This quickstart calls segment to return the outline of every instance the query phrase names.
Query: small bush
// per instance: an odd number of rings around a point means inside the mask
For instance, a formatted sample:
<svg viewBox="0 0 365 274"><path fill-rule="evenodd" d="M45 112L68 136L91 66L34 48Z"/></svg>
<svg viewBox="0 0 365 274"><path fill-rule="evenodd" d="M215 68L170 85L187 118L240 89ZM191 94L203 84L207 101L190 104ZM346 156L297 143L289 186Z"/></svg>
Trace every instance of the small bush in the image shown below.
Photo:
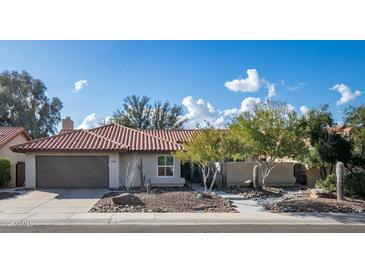
<svg viewBox="0 0 365 274"><path fill-rule="evenodd" d="M365 173L357 173L353 174L347 174L345 177L345 191L346 195L353 197L365 199Z"/></svg>
<svg viewBox="0 0 365 274"><path fill-rule="evenodd" d="M346 196L351 197L365 199L365 173L363 172L364 173L347 174L345 177L344 191ZM319 188L328 190L334 192L336 191L336 176L333 172L333 174L328 175L326 179L322 180L317 180L315 184L316 188Z"/></svg>
<svg viewBox="0 0 365 274"><path fill-rule="evenodd" d="M8 182L9 183L11 179L10 172L10 160L5 158L0 158L0 187L4 187L8 186Z"/></svg>
<svg viewBox="0 0 365 274"><path fill-rule="evenodd" d="M336 175L333 173L329 175L324 179L323 180L321 179L316 181L315 183L315 187L317 188L324 189L334 192L336 191Z"/></svg>

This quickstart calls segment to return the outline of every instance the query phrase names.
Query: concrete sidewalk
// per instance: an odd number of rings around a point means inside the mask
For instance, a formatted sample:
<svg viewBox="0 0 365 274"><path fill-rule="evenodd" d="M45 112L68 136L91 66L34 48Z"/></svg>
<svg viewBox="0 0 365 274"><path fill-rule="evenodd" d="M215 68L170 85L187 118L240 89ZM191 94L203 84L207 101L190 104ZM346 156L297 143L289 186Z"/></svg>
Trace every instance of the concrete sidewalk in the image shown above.
<svg viewBox="0 0 365 274"><path fill-rule="evenodd" d="M289 224L293 225L298 224L316 225L347 224L365 225L365 214L357 213L350 214L340 213L331 213L311 214L307 213L297 214L277 214L265 212L227 213L44 213L40 212L38 213L20 213L14 214L0 213L0 226L11 225L9 224L48 225L87 224L91 225L100 224L104 225L123 224L164 225L164 224L183 225L189 224L189 225L212 224L218 225L239 224Z"/></svg>

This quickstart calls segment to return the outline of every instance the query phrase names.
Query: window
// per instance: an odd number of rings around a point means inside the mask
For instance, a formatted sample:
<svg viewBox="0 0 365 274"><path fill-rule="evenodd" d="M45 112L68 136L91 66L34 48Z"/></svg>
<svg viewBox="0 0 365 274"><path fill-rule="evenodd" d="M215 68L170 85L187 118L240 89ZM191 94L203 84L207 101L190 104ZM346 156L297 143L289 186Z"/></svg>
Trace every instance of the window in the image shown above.
<svg viewBox="0 0 365 274"><path fill-rule="evenodd" d="M173 156L169 155L161 155L157 157L157 175L160 177L173 177L174 175L174 161Z"/></svg>

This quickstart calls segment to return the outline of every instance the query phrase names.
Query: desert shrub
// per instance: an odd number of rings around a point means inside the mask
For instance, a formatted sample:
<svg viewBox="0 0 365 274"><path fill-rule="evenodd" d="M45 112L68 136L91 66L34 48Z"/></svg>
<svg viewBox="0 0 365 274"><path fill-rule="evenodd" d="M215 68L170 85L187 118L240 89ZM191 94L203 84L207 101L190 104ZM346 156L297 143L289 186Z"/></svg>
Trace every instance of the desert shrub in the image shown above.
<svg viewBox="0 0 365 274"><path fill-rule="evenodd" d="M315 186L316 188L325 189L334 192L336 191L336 175L333 173L329 175L324 179L320 179L315 182Z"/></svg>
<svg viewBox="0 0 365 274"><path fill-rule="evenodd" d="M353 197L365 199L365 173L363 172L364 173L347 174L345 177L345 191L346 195Z"/></svg>
<svg viewBox="0 0 365 274"><path fill-rule="evenodd" d="M0 187L4 187L8 186L8 182L9 183L11 178L10 173L10 160L5 158L0 158Z"/></svg>

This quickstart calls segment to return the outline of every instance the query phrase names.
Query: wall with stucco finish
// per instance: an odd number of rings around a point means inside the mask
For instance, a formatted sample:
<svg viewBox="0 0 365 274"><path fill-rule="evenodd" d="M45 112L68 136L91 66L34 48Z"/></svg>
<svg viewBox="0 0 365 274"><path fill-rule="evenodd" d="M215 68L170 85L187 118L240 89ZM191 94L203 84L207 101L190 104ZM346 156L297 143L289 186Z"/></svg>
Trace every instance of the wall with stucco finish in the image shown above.
<svg viewBox="0 0 365 274"><path fill-rule="evenodd" d="M120 182L121 186L125 186L126 178L126 173L128 162L132 162L134 155L137 155L138 163L139 164L141 158L142 160L143 173L145 176L145 181L146 183L150 181L152 185L161 186L183 186L185 183L185 179L181 177L181 170L180 161L174 157L174 177L157 177L157 155L166 155L169 153L149 153L145 152L139 153L134 153L128 152L130 153L119 153L120 161L119 159L120 171ZM140 186L141 182L140 177L140 172L137 168L133 181L133 186Z"/></svg>
<svg viewBox="0 0 365 274"><path fill-rule="evenodd" d="M253 172L253 168L256 163L252 162L226 162L225 165L225 169L227 186L238 185L243 185L246 180L252 180ZM293 186L296 181L294 174L294 163L285 162L276 167L272 170L268 179L268 185L273 186ZM259 171L259 180L261 180L261 175Z"/></svg>
<svg viewBox="0 0 365 274"><path fill-rule="evenodd" d="M2 157L10 159L11 169L11 176L10 187L15 187L16 183L16 163L19 162L25 162L25 154L23 153L15 153L10 150L9 147L19 144L27 142L29 140L22 134L20 134L13 139L2 147L0 149L0 157Z"/></svg>

